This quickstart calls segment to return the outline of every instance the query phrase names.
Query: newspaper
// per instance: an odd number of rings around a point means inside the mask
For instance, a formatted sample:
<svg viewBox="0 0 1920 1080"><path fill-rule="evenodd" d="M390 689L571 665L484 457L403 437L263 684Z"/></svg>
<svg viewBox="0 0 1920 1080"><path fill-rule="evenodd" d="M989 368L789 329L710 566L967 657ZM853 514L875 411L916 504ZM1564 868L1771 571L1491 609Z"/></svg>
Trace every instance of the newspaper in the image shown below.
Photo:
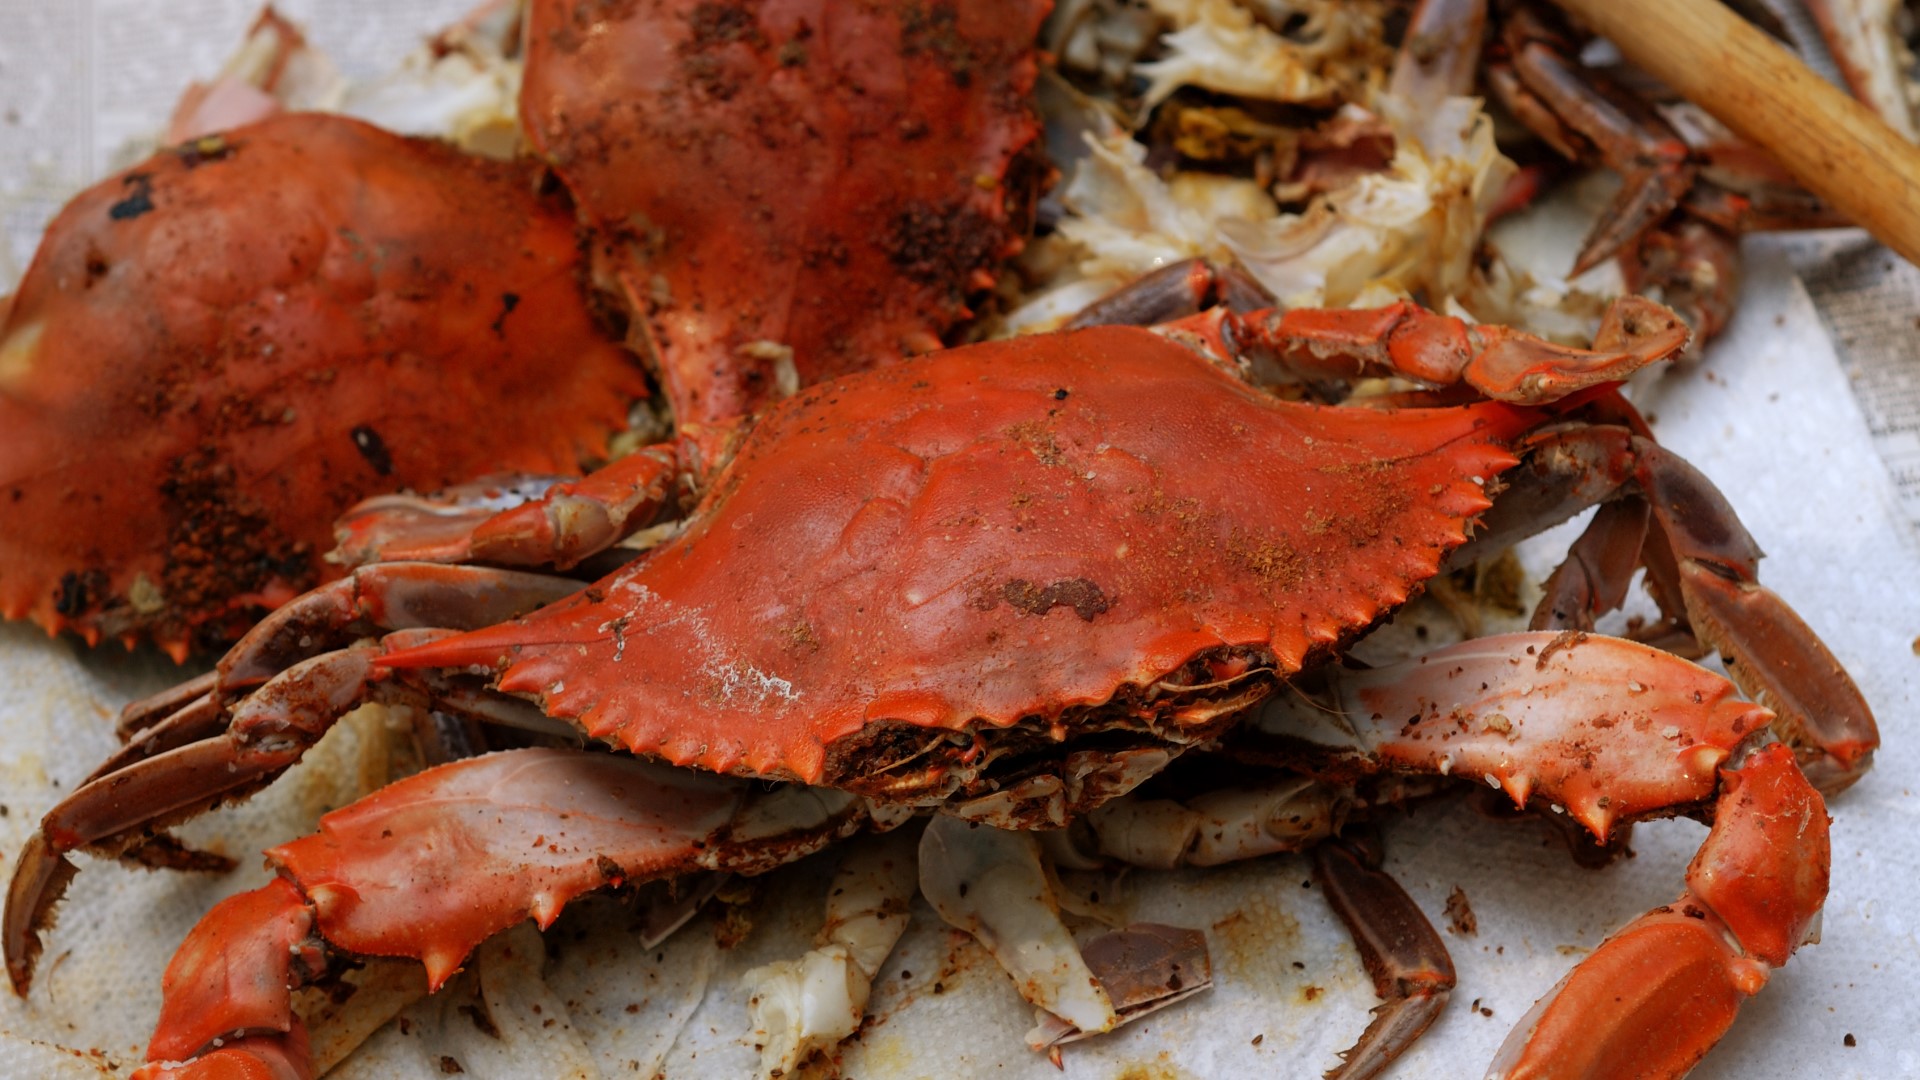
<svg viewBox="0 0 1920 1080"><path fill-rule="evenodd" d="M1920 951L1912 777L1920 762L1909 728L1920 676L1910 643L1919 635L1920 369L1909 347L1920 312L1920 273L1851 233L1817 244L1749 243L1747 288L1739 318L1704 360L1636 388L1662 439L1716 479L1770 555L1762 572L1827 639L1878 709L1887 740L1876 771L1834 804L1835 869L1822 940L1776 974L1695 1077L1920 1076L1920 997L1910 990ZM516 1076L746 1076L757 1058L738 976L750 966L804 952L818 926L830 857L780 871L762 884L747 938L727 949L704 917L655 951L636 948L625 912L608 902L586 902L539 943L525 927L484 948L454 985L387 1024L331 1075L346 1077ZM1214 990L1108 1037L1067 1048L1066 1077L1319 1075L1364 1026L1373 992L1344 931L1310 887L1302 860L1282 857L1208 873L1128 875L1108 899L1131 916L1206 929L1218 979ZM1538 827L1491 823L1460 802L1429 807L1387 829L1388 867L1438 924L1456 890L1471 903L1479 929L1445 928L1461 979L1452 1007L1391 1074L1402 1077L1475 1075L1534 999L1622 922L1674 896L1703 828L1685 820L1640 826L1631 858L1599 874L1576 868ZM0 1078L123 1075L137 1063L159 1003L158 972L189 925L216 900L266 879L252 852L297 832L377 779L379 727L364 722L337 730L294 772L245 806L194 825L189 838L237 856L242 869L221 878L150 874L89 862L70 896L30 1000L0 994ZM254 0L0 0L0 291L24 269L41 230L68 195L126 162L160 127L184 81L214 73L255 16ZM981 951L917 903L912 927L881 974L863 1034L843 1048L837 1071L862 1077L1059 1075L1020 1042L1033 1017ZM0 853L9 861L40 813L111 748L110 715L124 701L167 685L180 673L153 654L89 653L27 625L0 625ZM377 74L467 7L470 0L309 0L280 4L349 75ZM1569 541L1563 529L1525 552L1536 581Z"/></svg>
<svg viewBox="0 0 1920 1080"><path fill-rule="evenodd" d="M1795 244L1795 265L1832 337L1876 447L1899 494L1901 508L1909 523L1920 529L1920 270L1858 232L1848 231Z"/></svg>

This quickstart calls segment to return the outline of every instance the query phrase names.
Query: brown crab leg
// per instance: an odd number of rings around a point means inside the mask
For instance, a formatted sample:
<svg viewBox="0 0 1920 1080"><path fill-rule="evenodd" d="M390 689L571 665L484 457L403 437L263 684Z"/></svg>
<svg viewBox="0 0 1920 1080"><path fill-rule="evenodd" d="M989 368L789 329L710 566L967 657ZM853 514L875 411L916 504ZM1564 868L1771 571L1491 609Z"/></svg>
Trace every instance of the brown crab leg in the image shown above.
<svg viewBox="0 0 1920 1080"><path fill-rule="evenodd" d="M1529 630L1592 630L1596 615L1619 608L1625 602L1634 570L1638 567L1647 531L1650 509L1643 498L1625 497L1601 505L1594 518L1543 585L1543 595L1532 616Z"/></svg>
<svg viewBox="0 0 1920 1080"><path fill-rule="evenodd" d="M1432 1025L1444 1008L1455 983L1455 971L1443 941L1414 901L1394 879L1378 867L1378 858L1349 843L1331 839L1314 847L1313 874L1332 908L1349 930L1382 1004L1374 1010L1374 1018L1355 1045L1341 1054L1342 1064L1324 1074L1327 1080L1366 1080L1377 1075L1408 1048Z"/></svg>
<svg viewBox="0 0 1920 1080"><path fill-rule="evenodd" d="M134 763L178 747L215 736L226 727L227 721L224 708L210 691L191 700L181 707L126 734L124 745L99 765L83 784L123 769Z"/></svg>
<svg viewBox="0 0 1920 1080"><path fill-rule="evenodd" d="M197 677L189 679L155 695L129 703L122 710L116 731L123 741L209 694L217 685L218 671L209 671Z"/></svg>
<svg viewBox="0 0 1920 1080"><path fill-rule="evenodd" d="M1388 85L1388 94L1405 103L1424 103L1472 93L1479 63L1487 15L1487 0L1421 0L1408 24Z"/></svg>
<svg viewBox="0 0 1920 1080"><path fill-rule="evenodd" d="M1572 59L1572 45L1537 13L1523 6L1512 13L1502 30L1503 57L1490 65L1489 85L1515 115L1531 126L1562 154L1576 160L1599 159L1622 177L1622 188L1584 242L1569 276L1576 276L1612 258L1671 213L1694 182L1696 171L1688 146L1677 131L1635 95Z"/></svg>
<svg viewBox="0 0 1920 1080"><path fill-rule="evenodd" d="M746 781L658 766L617 755L531 748L469 758L414 775L323 818L318 833L269 851L282 876L269 885L221 903L192 931L166 972L162 1013L141 1079L208 1080L233 1076L312 1076L303 1033L291 1007L291 990L324 973L331 952L414 958L426 965L430 985L438 990L479 942L529 917L547 927L573 898L595 889L701 869L729 869L756 874L817 850L861 826L865 811L857 799L795 787L757 794Z"/></svg>
<svg viewBox="0 0 1920 1080"><path fill-rule="evenodd" d="M218 663L219 687L226 696L266 681L300 660L338 649L372 634L416 628L476 628L510 620L576 593L579 583L547 575L485 567L436 565L427 563L383 563L357 569L344 578L311 591L277 609L240 640Z"/></svg>
<svg viewBox="0 0 1920 1080"><path fill-rule="evenodd" d="M1219 304L1235 312L1249 312L1271 307L1275 297L1238 265L1217 266L1206 259L1195 258L1174 263L1135 279L1084 308L1064 324L1063 330L1105 325L1151 326L1187 317Z"/></svg>

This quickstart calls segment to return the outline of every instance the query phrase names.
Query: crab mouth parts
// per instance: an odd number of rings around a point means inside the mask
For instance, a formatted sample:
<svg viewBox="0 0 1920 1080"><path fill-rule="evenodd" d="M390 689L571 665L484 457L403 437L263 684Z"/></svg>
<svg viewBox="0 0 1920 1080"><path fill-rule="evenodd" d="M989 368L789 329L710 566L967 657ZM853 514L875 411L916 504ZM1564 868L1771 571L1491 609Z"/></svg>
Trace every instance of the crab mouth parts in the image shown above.
<svg viewBox="0 0 1920 1080"><path fill-rule="evenodd" d="M877 803L940 807L960 816L1025 828L1057 826L1133 788L1190 747L1216 740L1248 708L1266 698L1278 683L1273 657L1266 651L1235 646L1209 650L1168 675L1144 685L1128 684L1099 705L1071 707L1054 715L1029 715L1005 727L976 721L958 730L924 727L902 722L876 722L830 749L826 782Z"/></svg>

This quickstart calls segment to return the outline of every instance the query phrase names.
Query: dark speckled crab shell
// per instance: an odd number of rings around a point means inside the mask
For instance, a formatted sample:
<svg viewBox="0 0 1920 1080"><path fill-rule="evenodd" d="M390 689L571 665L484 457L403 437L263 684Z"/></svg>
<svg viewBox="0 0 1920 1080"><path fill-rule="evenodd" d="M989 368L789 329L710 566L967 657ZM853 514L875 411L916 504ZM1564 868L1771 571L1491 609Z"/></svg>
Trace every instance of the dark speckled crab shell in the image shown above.
<svg viewBox="0 0 1920 1080"><path fill-rule="evenodd" d="M0 612L88 636L147 636L180 655L194 642L223 639L321 578L334 517L361 497L406 487L430 489L494 471L569 472L598 457L646 386L638 363L599 327L580 286L583 274L572 217L564 201L536 194L533 167L472 158L435 141L403 138L340 116L294 113L161 153L78 196L53 223L0 328Z"/></svg>

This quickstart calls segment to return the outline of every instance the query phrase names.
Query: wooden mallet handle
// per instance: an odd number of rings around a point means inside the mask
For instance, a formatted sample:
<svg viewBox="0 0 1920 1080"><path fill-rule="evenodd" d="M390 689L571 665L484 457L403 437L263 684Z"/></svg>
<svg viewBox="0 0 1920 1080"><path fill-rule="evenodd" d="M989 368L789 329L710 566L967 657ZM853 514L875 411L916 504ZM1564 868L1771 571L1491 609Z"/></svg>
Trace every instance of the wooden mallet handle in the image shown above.
<svg viewBox="0 0 1920 1080"><path fill-rule="evenodd" d="M1816 74L1781 45L1715 0L1554 0L1596 32L1612 41L1623 55L1708 112L1740 136L1763 149L1808 190L1826 200L1907 260L1920 265L1920 147L1906 141L1863 105Z"/></svg>

